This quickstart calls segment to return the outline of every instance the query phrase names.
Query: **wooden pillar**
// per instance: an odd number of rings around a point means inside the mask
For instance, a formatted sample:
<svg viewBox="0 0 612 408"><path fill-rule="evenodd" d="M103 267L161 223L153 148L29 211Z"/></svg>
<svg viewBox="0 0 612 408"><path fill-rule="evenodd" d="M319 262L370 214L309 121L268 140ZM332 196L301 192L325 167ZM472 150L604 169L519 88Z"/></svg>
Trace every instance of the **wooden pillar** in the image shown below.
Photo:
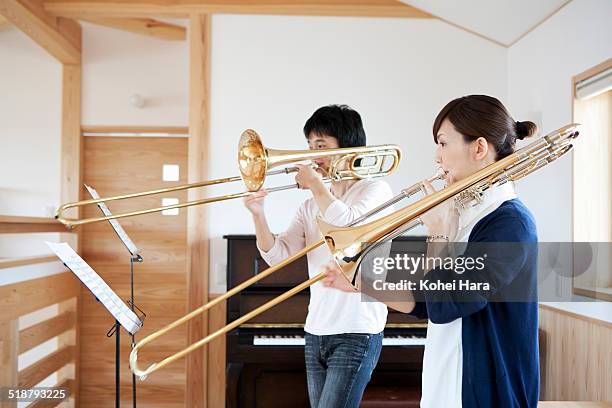
<svg viewBox="0 0 612 408"><path fill-rule="evenodd" d="M63 64L62 69L62 111L61 154L61 202L65 203L79 200L82 183L81 164L82 141L80 125L81 115L81 65L73 65ZM69 216L78 216L78 208L69 209Z"/></svg>
<svg viewBox="0 0 612 408"><path fill-rule="evenodd" d="M207 179L207 173L209 134L210 63L210 14L195 14L190 16L189 37L190 70L189 93L190 108L189 115L188 172L189 183ZM206 211L205 205L188 208L188 309L193 310L208 300L208 266L209 262ZM205 348L189 354L186 363L187 378L186 393L186 407L207 407L207 356ZM208 316L204 315L192 320L188 328L189 344L206 336ZM205 193L202 189L195 191L191 189L188 196L190 200L201 198Z"/></svg>
<svg viewBox="0 0 612 408"><path fill-rule="evenodd" d="M16 317L15 319L0 321L0 387L17 387L18 383L18 346L19 342L18 331L18 321ZM0 401L0 407L5 408L12 408L18 405L13 402Z"/></svg>
<svg viewBox="0 0 612 408"><path fill-rule="evenodd" d="M62 64L62 111L61 154L61 203L78 201L81 195L82 183L82 149L81 122L81 65L69 64ZM70 331L59 336L59 348L66 346L74 346L74 367L64 367L58 373L58 385L68 379L73 379L72 406L79 407L80 349L79 333L80 321L80 295L74 299L60 304L58 314L71 310L76 316L75 331ZM78 228L73 234L62 234L62 240L68 242L78 253L80 250L80 234ZM78 217L79 213L78 209L71 209L70 216Z"/></svg>

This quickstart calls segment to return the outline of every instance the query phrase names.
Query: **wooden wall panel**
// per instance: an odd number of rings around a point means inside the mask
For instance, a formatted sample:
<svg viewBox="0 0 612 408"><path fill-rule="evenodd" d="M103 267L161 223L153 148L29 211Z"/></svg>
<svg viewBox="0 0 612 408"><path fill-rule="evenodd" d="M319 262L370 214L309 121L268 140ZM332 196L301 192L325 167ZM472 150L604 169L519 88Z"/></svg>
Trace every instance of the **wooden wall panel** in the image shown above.
<svg viewBox="0 0 612 408"><path fill-rule="evenodd" d="M542 374L541 400L572 401L612 401L612 349L611 345L612 333L612 324L574 314L544 305L540 305L540 330L544 332L542 347L545 351L541 357Z"/></svg>
<svg viewBox="0 0 612 408"><path fill-rule="evenodd" d="M136 337L140 338L157 330L186 313L187 285L186 250L186 211L180 210L179 216L163 216L159 213L120 220L122 225L141 252L145 262L135 265L135 301L147 314L144 326ZM156 138L86 137L84 144L84 182L96 188L102 197L187 183L187 138ZM114 339L106 339L106 333L113 323L112 317L85 291L81 300L80 334L81 406L114 407ZM85 225L82 231L82 255L90 264L123 299L128 299L130 294L129 254L107 222ZM137 380L138 405L149 407L185 407L185 362L181 360L151 375L144 382ZM180 327L139 352L139 360L144 367L184 347L187 339L186 327ZM122 330L121 367L121 403L131 407L131 372L128 366L131 338ZM142 199L109 203L110 208L114 213L161 205L161 197L172 197L184 201L186 197L185 191ZM178 182L162 182L162 164L179 164L181 177ZM84 211L85 216L97 215L100 211L91 206Z"/></svg>

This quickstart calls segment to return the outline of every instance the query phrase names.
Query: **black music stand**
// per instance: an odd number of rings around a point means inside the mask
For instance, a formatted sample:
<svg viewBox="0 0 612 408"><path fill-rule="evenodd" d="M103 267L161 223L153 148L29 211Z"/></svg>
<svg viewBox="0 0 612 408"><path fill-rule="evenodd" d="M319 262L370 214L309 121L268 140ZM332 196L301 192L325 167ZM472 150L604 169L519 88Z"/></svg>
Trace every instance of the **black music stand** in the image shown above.
<svg viewBox="0 0 612 408"><path fill-rule="evenodd" d="M138 249L117 220L112 218L109 223L130 254L130 288L131 294L128 304L133 312L139 311L142 315L146 317L145 313L134 304L134 262L142 263L143 259ZM120 323L117 320L107 333L107 337L111 337L115 335L116 350L115 357L116 404L117 408L120 406L120 331L118 330ZM132 373L132 396L133 408L136 408L136 376ZM104 202L99 202L97 205L105 216L112 216L112 214ZM99 199L100 197L97 191L89 185L84 185L93 199ZM131 333L131 347L134 348L135 344L135 336Z"/></svg>

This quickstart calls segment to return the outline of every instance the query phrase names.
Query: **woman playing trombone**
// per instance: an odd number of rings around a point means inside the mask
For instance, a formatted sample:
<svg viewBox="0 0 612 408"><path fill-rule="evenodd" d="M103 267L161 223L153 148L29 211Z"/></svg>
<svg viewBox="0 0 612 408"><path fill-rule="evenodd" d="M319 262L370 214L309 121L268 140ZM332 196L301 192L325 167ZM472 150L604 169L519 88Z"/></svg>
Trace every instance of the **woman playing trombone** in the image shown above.
<svg viewBox="0 0 612 408"><path fill-rule="evenodd" d="M477 206L459 209L450 199L420 217L429 231L427 257L442 256L449 242L467 242L467 251L479 243L522 243L507 253L503 253L508 244L496 244L498 249L487 261L486 271L491 288L489 295L522 292L524 301L493 302L491 297L478 294L462 300L459 291L444 293L413 293L417 301L411 300L390 306L429 320L423 365L421 407L536 407L539 394L538 320L536 262L537 258L533 250L537 239L535 222L530 212L516 196L512 182L485 191ZM516 122L498 99L483 95L470 95L450 101L438 114L433 127L433 138L437 146L435 161L446 173L446 184L450 185L513 153L516 141L533 135L538 129L533 122ZM341 272L334 264L327 264L324 285L348 291L355 290L345 279L339 279ZM435 267L424 275L430 281L449 281L458 276L456 271ZM436 191L430 183L423 182L428 194ZM466 271L465 278L475 277Z"/></svg>

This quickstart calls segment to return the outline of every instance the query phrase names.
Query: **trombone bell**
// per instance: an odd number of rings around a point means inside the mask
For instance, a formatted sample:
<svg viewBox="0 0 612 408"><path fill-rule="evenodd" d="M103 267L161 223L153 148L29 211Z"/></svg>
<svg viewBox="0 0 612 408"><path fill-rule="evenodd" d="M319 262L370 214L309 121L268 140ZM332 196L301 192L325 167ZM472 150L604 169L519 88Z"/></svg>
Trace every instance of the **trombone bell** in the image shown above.
<svg viewBox="0 0 612 408"><path fill-rule="evenodd" d="M248 129L242 133L239 141L238 150L238 161L241 177L247 188L250 192L258 191L262 186L265 180L268 167L268 153L261 140L260 136L253 129Z"/></svg>

